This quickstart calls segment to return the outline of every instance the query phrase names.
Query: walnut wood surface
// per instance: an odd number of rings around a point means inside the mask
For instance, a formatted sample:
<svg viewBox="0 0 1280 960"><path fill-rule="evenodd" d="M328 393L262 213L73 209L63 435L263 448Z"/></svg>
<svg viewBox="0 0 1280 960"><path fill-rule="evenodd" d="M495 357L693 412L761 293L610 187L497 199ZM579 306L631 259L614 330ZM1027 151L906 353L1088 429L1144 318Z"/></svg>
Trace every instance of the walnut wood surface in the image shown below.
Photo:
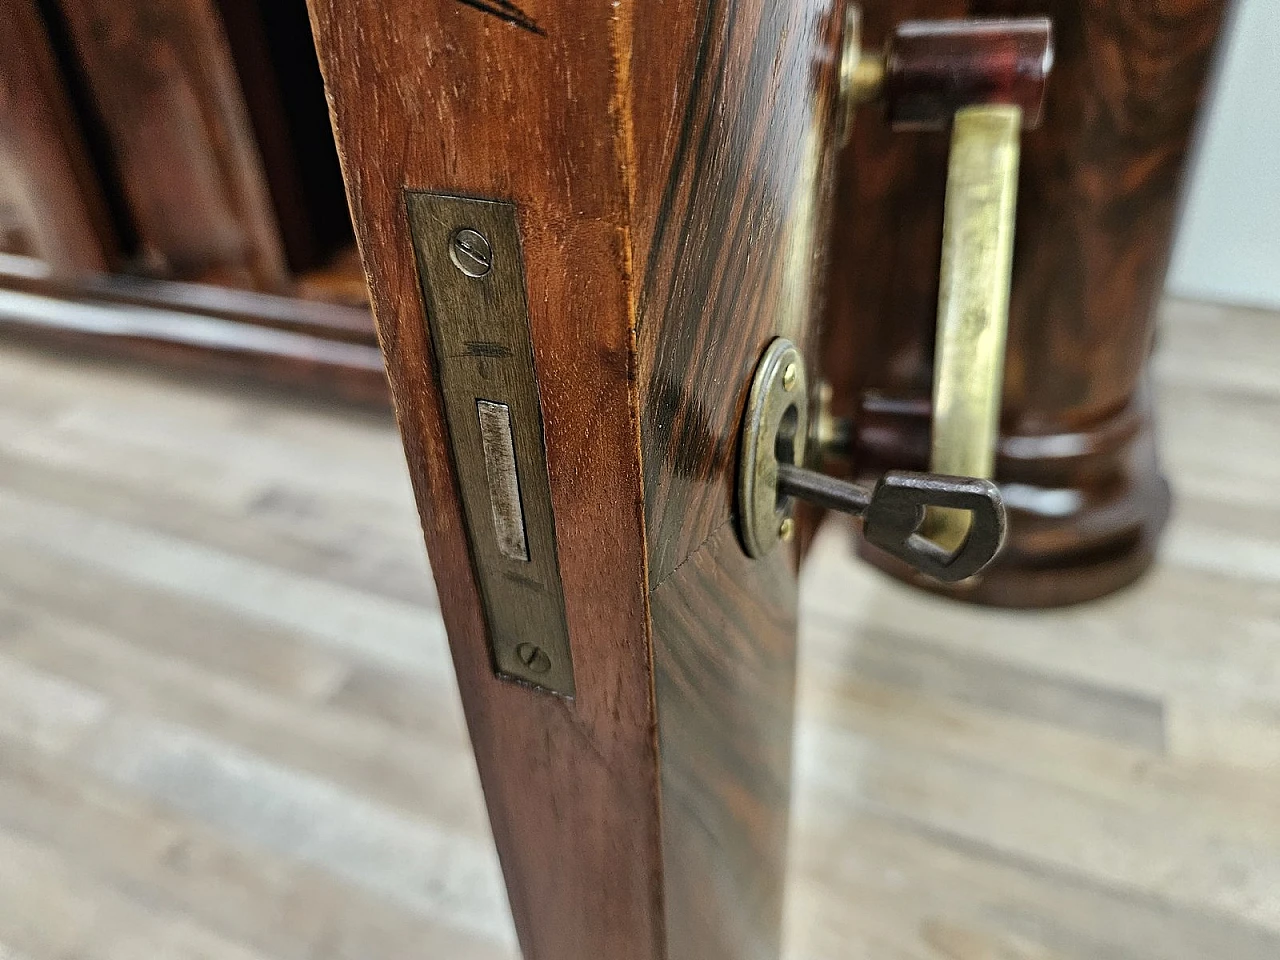
<svg viewBox="0 0 1280 960"><path fill-rule="evenodd" d="M819 4L745 0L709 6L697 24L704 32L690 73L679 142L663 180L641 166L640 183L665 183L651 232L634 238L643 256L638 317L641 428L662 787L666 914L670 957L685 958L778 957L789 805L795 661L793 559L782 548L760 563L746 560L733 525L738 436L752 371L771 338L787 335L815 360L814 318L826 255L820 243L831 208L836 76L832 63L814 59L817 52L838 50L840 17ZM636 142L663 142L662 91L636 96ZM636 58L644 64L657 60L665 32L637 30Z"/></svg>
<svg viewBox="0 0 1280 960"><path fill-rule="evenodd" d="M58 0L116 159L147 270L181 279L203 279L274 292L289 289L289 278L262 167L218 13L210 0Z"/></svg>
<svg viewBox="0 0 1280 960"><path fill-rule="evenodd" d="M773 958L777 954L789 790L794 659L794 561L781 551L763 565L746 562L730 519L736 436L749 372L770 337L786 333L806 344L823 250L819 232L830 149L840 14L823 3L757 0L589 5L311 0L311 10L390 381L516 925L526 960ZM494 678L459 510L404 213L405 187L507 199L518 209L577 694L570 702Z"/></svg>
<svg viewBox="0 0 1280 960"><path fill-rule="evenodd" d="M1047 76L1053 62L1050 21L1042 18L907 21L896 25L885 48L882 100L888 121L896 131L947 130L957 109L976 104L1006 104L1021 107L1023 129L1033 129L1041 123Z"/></svg>
<svg viewBox="0 0 1280 960"><path fill-rule="evenodd" d="M55 64L44 23L33 0L5 0L0 6L4 24L0 34L0 201L11 207L18 239L10 251L38 256L63 269L105 270L115 253L115 243L108 217Z"/></svg>
<svg viewBox="0 0 1280 960"><path fill-rule="evenodd" d="M113 275L71 275L52 270L46 263L24 257L0 256L0 337L67 351L124 358L176 370L258 381L384 409L389 397L368 311L224 288Z"/></svg>
<svg viewBox="0 0 1280 960"><path fill-rule="evenodd" d="M979 2L873 0L863 5L866 42L874 46L903 17L1047 14L1055 23L1056 58L1041 128L1024 137L1002 426L1004 447L1035 445L1054 454L1001 461L996 478L1016 484L1007 552L980 584L949 592L971 599L1018 606L1054 605L1100 595L1131 581L1146 568L1168 509L1168 487L1160 476L1141 384L1152 339L1152 313L1169 254L1180 182L1227 0L1183 0L1158 6L1133 2L1100 5L1079 0ZM859 419L860 467L872 472L886 463L910 465L901 452L921 449L923 422L885 413L885 407L929 397L946 151L945 135L893 134L873 109L863 109L856 122L840 188L824 369L835 385L838 407Z"/></svg>

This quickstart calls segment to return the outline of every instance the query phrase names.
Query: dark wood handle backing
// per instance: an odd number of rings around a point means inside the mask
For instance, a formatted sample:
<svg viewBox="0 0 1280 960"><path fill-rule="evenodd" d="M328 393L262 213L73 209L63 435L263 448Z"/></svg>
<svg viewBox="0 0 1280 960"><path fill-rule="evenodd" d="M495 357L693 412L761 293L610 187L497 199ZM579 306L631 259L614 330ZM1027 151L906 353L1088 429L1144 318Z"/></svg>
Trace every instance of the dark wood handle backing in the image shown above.
<svg viewBox="0 0 1280 960"><path fill-rule="evenodd" d="M1041 123L1046 82L1053 60L1051 21L1043 16L1014 19L907 21L896 27L886 47L883 96L890 126L897 131L945 129L957 109L974 104L1007 104L1022 107L1024 129L1033 129Z"/></svg>

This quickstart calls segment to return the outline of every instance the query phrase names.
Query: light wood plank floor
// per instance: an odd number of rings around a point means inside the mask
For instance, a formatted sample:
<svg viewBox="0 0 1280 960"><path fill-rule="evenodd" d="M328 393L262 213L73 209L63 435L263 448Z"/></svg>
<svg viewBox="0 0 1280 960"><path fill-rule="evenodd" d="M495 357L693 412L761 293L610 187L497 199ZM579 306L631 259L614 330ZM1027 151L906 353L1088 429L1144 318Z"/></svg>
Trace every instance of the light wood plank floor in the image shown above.
<svg viewBox="0 0 1280 960"><path fill-rule="evenodd" d="M0 960L358 960L511 958L514 943L394 429L385 418L0 346ZM1136 589L1096 605L1047 615L999 613L952 605L910 593L856 564L837 530L826 531L806 572L797 805L787 953L796 960L1172 960L1280 957L1280 362L1274 314L1169 303L1157 368L1167 462L1180 499L1159 569Z"/></svg>

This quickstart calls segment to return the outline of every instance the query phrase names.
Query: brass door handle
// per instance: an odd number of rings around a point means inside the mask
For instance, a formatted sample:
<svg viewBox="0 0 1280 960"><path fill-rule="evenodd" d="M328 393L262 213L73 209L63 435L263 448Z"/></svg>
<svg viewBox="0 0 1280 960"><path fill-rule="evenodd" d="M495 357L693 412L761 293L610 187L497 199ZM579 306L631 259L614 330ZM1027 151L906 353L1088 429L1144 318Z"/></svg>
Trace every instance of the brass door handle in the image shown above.
<svg viewBox="0 0 1280 960"><path fill-rule="evenodd" d="M1008 320L1021 131L1038 126L1053 55L1051 22L1043 17L1002 20L917 21L898 25L882 55L861 50L859 11L851 9L841 74L850 113L859 104L880 100L890 124L895 130L951 130L951 143L946 194L932 394L931 472L986 480L994 477ZM971 532L972 512L930 505L919 532L945 550L960 550Z"/></svg>
<svg viewBox="0 0 1280 960"><path fill-rule="evenodd" d="M1016 106L995 105L964 108L956 113L953 125L945 207L932 395L931 471L985 479L994 478L1008 319L1022 110ZM948 550L962 545L970 529L970 512L931 506L920 532Z"/></svg>
<svg viewBox="0 0 1280 960"><path fill-rule="evenodd" d="M1052 62L1051 27L1047 18L916 22L899 25L883 55L862 52L859 41L859 16L853 7L842 65L842 79L850 116L855 105L879 99L894 129L951 131L936 341L930 474L890 471L871 489L806 469L808 400L803 360L794 345L781 338L770 344L755 372L744 420L738 491L740 529L744 548L753 558L765 555L794 530L790 512L795 497L863 518L865 538L923 573L950 583L979 573L998 553L1006 530L1006 509L993 482L1010 292L1020 131L1038 125L1046 77ZM819 416L816 433L817 446L850 432Z"/></svg>

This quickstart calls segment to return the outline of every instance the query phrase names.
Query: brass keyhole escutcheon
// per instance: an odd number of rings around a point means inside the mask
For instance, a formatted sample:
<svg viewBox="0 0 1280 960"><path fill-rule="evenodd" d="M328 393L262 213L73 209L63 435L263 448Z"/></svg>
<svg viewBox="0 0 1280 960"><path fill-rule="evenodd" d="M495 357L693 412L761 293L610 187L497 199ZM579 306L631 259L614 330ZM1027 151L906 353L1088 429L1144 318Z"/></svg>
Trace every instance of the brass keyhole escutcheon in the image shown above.
<svg viewBox="0 0 1280 960"><path fill-rule="evenodd" d="M794 344L780 337L768 345L751 383L744 423L738 475L739 525L744 549L753 558L765 557L781 541L790 539L795 526L791 514L795 498L864 519L866 539L929 576L945 582L955 582L976 575L995 557L1004 539L1007 517L997 486L983 478L891 471L870 488L804 467L810 410L803 360ZM956 544L939 544L924 534L922 529L929 511L947 510L963 517L964 533Z"/></svg>
<svg viewBox="0 0 1280 960"><path fill-rule="evenodd" d="M809 419L808 389L802 355L791 341L780 337L770 343L757 367L748 396L738 474L738 495L740 507L740 532L744 548L749 556L762 557L790 535L793 498L779 494L778 481L779 464L803 465Z"/></svg>

